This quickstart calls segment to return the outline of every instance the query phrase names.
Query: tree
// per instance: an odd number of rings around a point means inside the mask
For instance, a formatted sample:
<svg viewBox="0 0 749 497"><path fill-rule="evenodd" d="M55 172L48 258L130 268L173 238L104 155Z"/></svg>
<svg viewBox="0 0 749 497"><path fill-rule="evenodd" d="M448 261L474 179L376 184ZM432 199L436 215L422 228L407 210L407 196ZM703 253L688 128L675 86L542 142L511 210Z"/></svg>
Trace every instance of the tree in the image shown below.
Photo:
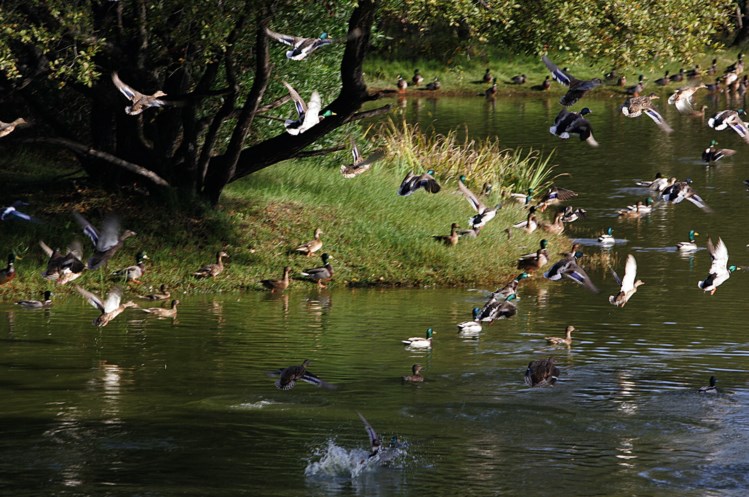
<svg viewBox="0 0 749 497"><path fill-rule="evenodd" d="M4 3L0 12L0 80L7 102L5 108L28 114L35 124L31 141L61 146L74 151L87 174L103 183L114 184L137 177L154 187L173 187L216 204L225 185L283 160L304 155L304 149L343 125L361 117L360 106L371 98L362 77L362 67L376 10L376 0L334 2L253 1L197 0L193 2L132 0L70 2L66 0L12 0ZM304 95L325 77L334 82L320 92L336 87L337 97L324 107L336 113L304 133L292 137L279 125L268 127L260 117L282 105L290 99L280 81L295 78L304 86L297 89ZM266 28L301 36L315 36L322 28L345 43L338 79L330 61L340 55L340 48L323 48L301 63L284 59L285 47L266 37ZM123 81L146 94L163 89L167 105L131 117L123 112L126 103L109 78L116 70ZM302 66L317 80L306 80ZM343 29L345 16L349 15L347 30Z"/></svg>

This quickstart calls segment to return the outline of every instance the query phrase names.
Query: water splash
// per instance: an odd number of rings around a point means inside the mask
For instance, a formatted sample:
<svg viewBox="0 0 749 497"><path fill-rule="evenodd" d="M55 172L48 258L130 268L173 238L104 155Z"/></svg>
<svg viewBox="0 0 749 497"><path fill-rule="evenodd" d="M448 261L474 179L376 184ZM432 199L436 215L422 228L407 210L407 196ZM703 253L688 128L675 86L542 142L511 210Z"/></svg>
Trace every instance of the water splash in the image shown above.
<svg viewBox="0 0 749 497"><path fill-rule="evenodd" d="M324 447L319 448L314 451L313 458L320 458L315 461L310 461L305 469L305 477L320 478L342 477L356 479L364 473L373 472L384 466L392 466L407 454L406 445L401 443L396 447L383 448L377 455L370 457L369 451L360 448L348 449L336 445L335 440L329 439Z"/></svg>

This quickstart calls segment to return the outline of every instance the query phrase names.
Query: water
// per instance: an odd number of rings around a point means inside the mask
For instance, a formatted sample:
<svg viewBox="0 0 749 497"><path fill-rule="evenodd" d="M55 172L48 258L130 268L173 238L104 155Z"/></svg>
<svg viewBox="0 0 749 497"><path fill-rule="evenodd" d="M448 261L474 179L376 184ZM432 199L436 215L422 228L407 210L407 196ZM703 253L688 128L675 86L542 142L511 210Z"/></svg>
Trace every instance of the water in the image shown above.
<svg viewBox="0 0 749 497"><path fill-rule="evenodd" d="M598 149L553 138L546 130L558 109L555 100L500 99L493 108L478 98L407 101L408 116L441 131L468 121L475 135L498 134L506 146L528 145L556 152L556 162L573 174L558 183L581 193L573 204L588 209L590 217L571 226L571 236L586 240L586 254L607 253L620 274L627 253L635 254L644 284L623 310L606 302L617 286L602 268L588 271L601 291L597 296L569 282L553 284L532 279L522 282L517 316L486 327L478 338L460 338L454 324L470 319L470 310L487 298L481 289L418 290L342 289L318 291L299 282L288 296L254 293L184 297L177 320L160 320L131 309L101 331L90 324L96 312L81 299L56 303L52 310L30 311L0 303L0 488L4 495L448 495L620 495L709 496L743 495L749 483L748 341L743 321L748 277L739 270L711 297L696 288L711 264L706 249L683 257L672 248L693 228L702 234L697 243L704 248L707 235L724 237L733 263L749 265L742 220L748 196L743 186L746 146L728 132L719 133L659 106L676 132L666 137L645 117L633 121L616 114L617 99L589 99ZM652 215L639 221L618 221L614 212L646 195L632 186L635 178L652 178L655 172L690 178L716 213L708 214L688 203L658 206ZM288 392L276 390L269 372L307 359L312 372L339 388L327 391L302 382ZM529 360L554 354L563 374L555 388L528 389L521 380ZM364 414L386 443L397 435L397 448L381 458L369 458L369 440L356 411ZM716 136L724 147L737 148L740 153L708 169L698 163L701 150ZM428 326L436 331L433 350L409 350L399 341L424 332ZM571 348L547 346L544 336L561 336L567 323L577 327ZM606 252L592 242L609 225L623 241ZM413 385L399 381L416 361L424 365L425 384ZM716 374L724 394L704 397L695 391Z"/></svg>

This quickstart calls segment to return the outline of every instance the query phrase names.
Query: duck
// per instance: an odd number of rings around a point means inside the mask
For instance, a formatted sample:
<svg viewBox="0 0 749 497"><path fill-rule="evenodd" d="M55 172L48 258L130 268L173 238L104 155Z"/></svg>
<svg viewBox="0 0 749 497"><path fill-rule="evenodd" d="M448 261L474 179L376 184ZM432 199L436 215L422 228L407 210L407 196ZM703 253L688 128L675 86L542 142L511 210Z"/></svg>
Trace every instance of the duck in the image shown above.
<svg viewBox="0 0 749 497"><path fill-rule="evenodd" d="M424 79L422 75L420 74L420 70L415 68L414 73L414 74L412 78L412 83L416 86L417 86L422 83Z"/></svg>
<svg viewBox="0 0 749 497"><path fill-rule="evenodd" d="M126 98L130 100L131 105L125 107L126 114L133 116L140 114L150 107L163 107L168 103L160 98L168 95L160 90L150 95L143 94L123 82L119 77L116 71L112 73L111 78L116 87Z"/></svg>
<svg viewBox="0 0 749 497"><path fill-rule="evenodd" d="M540 85L541 87L541 91L547 91L551 87L551 83L550 76L547 75Z"/></svg>
<svg viewBox="0 0 749 497"><path fill-rule="evenodd" d="M296 136L305 132L319 123L322 119L333 115L333 111L327 110L321 115L320 112L322 106L320 96L317 91L313 91L308 102L305 102L294 88L283 80L282 82L287 89L295 106L298 118L296 120L290 119L285 119L284 126L287 132L291 135Z"/></svg>
<svg viewBox="0 0 749 497"><path fill-rule="evenodd" d="M574 104L586 94L590 90L603 84L602 80L598 78L590 80L580 80L568 74L565 70L561 70L549 59L545 55L541 58L552 74L553 79L563 85L570 88L560 101L561 105L568 107Z"/></svg>
<svg viewBox="0 0 749 497"><path fill-rule="evenodd" d="M490 300L487 304L493 299L506 299L510 295L516 293L518 287L520 282L525 279L530 277L530 274L524 271L514 277L510 282L509 282L504 286L498 289L493 292Z"/></svg>
<svg viewBox="0 0 749 497"><path fill-rule="evenodd" d="M670 81L673 82L681 82L684 80L685 76L685 70L684 68L680 68L679 72L670 76Z"/></svg>
<svg viewBox="0 0 749 497"><path fill-rule="evenodd" d="M708 119L708 126L709 126L717 131L725 130L729 126L743 139L749 144L749 131L741 116L745 114L744 109L734 110L728 109L717 113Z"/></svg>
<svg viewBox="0 0 749 497"><path fill-rule="evenodd" d="M29 123L23 118L18 118L8 123L0 121L0 139L10 134L15 131L17 127L21 127Z"/></svg>
<svg viewBox="0 0 749 497"><path fill-rule="evenodd" d="M496 82L496 78L493 77L491 73L490 68L487 68L482 78L483 83L488 83L493 81Z"/></svg>
<svg viewBox="0 0 749 497"><path fill-rule="evenodd" d="M737 61L730 65L725 69L724 73L735 72L741 73L744 70L743 53L739 52L737 56Z"/></svg>
<svg viewBox="0 0 749 497"><path fill-rule="evenodd" d="M728 251L722 239L718 237L718 242L714 245L710 237L708 238L707 247L711 257L712 261L708 276L704 279L698 282L698 287L713 296L718 287L729 279L730 275L739 268L734 265L728 265Z"/></svg>
<svg viewBox="0 0 749 497"><path fill-rule="evenodd" d="M658 125L660 129L667 133L671 133L673 130L653 106L652 101L659 98L654 92L647 96L629 97L624 103L621 108L622 113L627 117L632 118L639 117L643 112L654 121Z"/></svg>
<svg viewBox="0 0 749 497"><path fill-rule="evenodd" d="M526 385L533 387L553 386L558 381L560 374L560 369L555 365L554 358L551 356L545 359L536 360L530 362L526 370L524 378Z"/></svg>
<svg viewBox="0 0 749 497"><path fill-rule="evenodd" d="M229 256L226 252L222 251L218 251L216 254L216 263L211 264L207 264L203 266L195 272L194 271L193 276L199 279L206 278L212 278L217 276L222 273L224 269L223 258Z"/></svg>
<svg viewBox="0 0 749 497"><path fill-rule="evenodd" d="M358 410L357 413L363 423L368 436L370 448L367 458L376 461L381 464L385 464L397 457L399 445L398 438L395 434L391 438L389 446L384 446L380 437L374 429L360 412ZM364 464L365 460L360 462Z"/></svg>
<svg viewBox="0 0 749 497"><path fill-rule="evenodd" d="M169 308L154 307L150 308L146 308L140 309L143 311L161 318L172 318L176 317L177 313L177 307L180 303L180 301L176 299L172 300Z"/></svg>
<svg viewBox="0 0 749 497"><path fill-rule="evenodd" d="M559 210L556 215L553 223L547 223L543 222L539 225L543 231L554 234L559 234L563 233L565 228L564 224L562 220L564 217L564 210Z"/></svg>
<svg viewBox="0 0 749 497"><path fill-rule="evenodd" d="M563 211L562 222L567 223L571 223L576 221L581 218L587 218L587 211L582 208L575 208L571 206L566 206Z"/></svg>
<svg viewBox="0 0 749 497"><path fill-rule="evenodd" d="M287 289L290 283L290 279L291 267L286 265L283 269L283 274L282 278L277 280L267 279L261 280L261 284L268 289L273 293L277 291L282 292Z"/></svg>
<svg viewBox="0 0 749 497"><path fill-rule="evenodd" d="M699 64L696 64L693 68L687 71L686 74L687 79L691 80L694 79L701 77L702 73L701 68Z"/></svg>
<svg viewBox="0 0 749 497"><path fill-rule="evenodd" d="M398 189L398 196L408 196L422 188L429 193L437 193L440 191L441 187L434 177L435 171L430 168L427 172L419 175L414 174L412 170L406 175Z"/></svg>
<svg viewBox="0 0 749 497"><path fill-rule="evenodd" d="M126 230L120 233L120 224L118 219L114 216L110 216L104 219L101 231L98 230L78 212L73 212L73 216L82 228L84 233L89 237L94 245L94 253L89 259L87 263L87 269L92 270L97 269L103 265L106 266L108 262L124 244L125 240L137 234L130 230Z"/></svg>
<svg viewBox="0 0 749 497"><path fill-rule="evenodd" d="M306 359L299 365L293 365L270 372L268 376L278 376L279 378L275 382L276 389L287 391L293 389L298 381L302 381L326 389L336 389L335 385L329 384L307 370L307 368L311 363L310 359Z"/></svg>
<svg viewBox="0 0 749 497"><path fill-rule="evenodd" d="M448 246L454 246L458 243L460 236L458 233L458 223L451 223L451 230L450 235L434 235L433 237L434 239L443 243Z"/></svg>
<svg viewBox="0 0 749 497"><path fill-rule="evenodd" d="M637 186L646 187L655 192L659 193L663 191L669 184L669 179L662 176L661 172L657 172L655 176L654 180L648 181L640 181L636 182Z"/></svg>
<svg viewBox="0 0 749 497"><path fill-rule="evenodd" d="M493 297L484 307L481 311L478 317L480 321L492 323L493 321L501 319L509 319L517 313L517 307L513 301L517 299L517 295L513 293L502 299Z"/></svg>
<svg viewBox="0 0 749 497"><path fill-rule="evenodd" d="M536 210L537 210L535 206L531 206L529 210L525 221L523 221L513 224L514 228L522 229L528 233L534 232L538 227L538 221L535 215Z"/></svg>
<svg viewBox="0 0 749 497"><path fill-rule="evenodd" d="M323 245L320 235L324 233L319 227L315 229L313 239L298 246L294 250L295 252L299 252L306 255L308 257L312 256L313 254L321 249Z"/></svg>
<svg viewBox="0 0 749 497"><path fill-rule="evenodd" d="M644 89L644 75L640 74L638 77L638 82L636 85L632 86L626 88L626 94L637 97L641 94Z"/></svg>
<svg viewBox="0 0 749 497"><path fill-rule="evenodd" d="M572 334L575 330L575 327L571 325L568 325L565 330L566 333L565 338L555 337L545 337L545 340L551 345L565 345L569 347L572 342Z"/></svg>
<svg viewBox="0 0 749 497"><path fill-rule="evenodd" d="M644 201L639 201L634 205L630 205L626 208L617 210L619 217L634 218L638 218L642 217L651 213L653 208L652 206L653 200L650 196Z"/></svg>
<svg viewBox="0 0 749 497"><path fill-rule="evenodd" d="M472 313L473 319L470 321L468 321L457 324L458 329L461 334L477 333L482 331L482 327L480 323L480 319L479 317L482 310L478 307L473 307Z"/></svg>
<svg viewBox="0 0 749 497"><path fill-rule="evenodd" d="M31 204L18 200L11 205L1 209L3 210L0 213L0 221L12 220L13 219L25 221L35 221L35 219L31 216L22 212L18 208L28 206Z"/></svg>
<svg viewBox="0 0 749 497"><path fill-rule="evenodd" d="M63 285L76 279L81 276L86 268L86 264L82 262L83 255L82 246L79 240L74 240L68 247L67 255L57 250L53 250L42 241L39 242L40 247L49 258L46 269L42 274L43 278L51 281L55 281L58 285Z"/></svg>
<svg viewBox="0 0 749 497"><path fill-rule="evenodd" d="M613 67L611 71L603 74L603 81L607 84L611 85L616 83L620 77L616 69L616 67Z"/></svg>
<svg viewBox="0 0 749 497"><path fill-rule="evenodd" d="M578 284L582 285L594 293L598 293L598 289L587 274L576 262L584 255L581 251L577 250L576 244L574 244L571 253L562 254L562 258L552 265L550 269L543 274L544 278L554 281L560 281L564 276Z"/></svg>
<svg viewBox="0 0 749 497"><path fill-rule="evenodd" d="M625 75L623 75L619 77L616 82L616 86L621 87L625 87L627 83L627 79Z"/></svg>
<svg viewBox="0 0 749 497"><path fill-rule="evenodd" d="M302 60L315 51L322 47L333 43L334 41L325 31L318 38L308 38L300 37L278 33L266 28L265 32L267 36L286 45L293 47L286 52L286 58L297 61Z"/></svg>
<svg viewBox="0 0 749 497"><path fill-rule="evenodd" d="M168 300L171 296L170 292L165 284L161 284L157 293L150 294L139 297L146 300L155 301Z"/></svg>
<svg viewBox="0 0 749 497"><path fill-rule="evenodd" d="M400 92L405 92L408 86L408 82L403 78L399 75L398 74L396 86Z"/></svg>
<svg viewBox="0 0 749 497"><path fill-rule="evenodd" d="M554 123L549 129L550 133L563 139L569 139L571 134L577 134L581 141L585 141L589 146L597 147L598 143L593 137L591 124L583 116L592 113L588 107L584 107L579 113L572 112L563 108L556 117Z"/></svg>
<svg viewBox="0 0 749 497"><path fill-rule="evenodd" d="M670 75L670 71L666 70L663 77L656 79L654 83L659 86L664 86L668 85L671 81Z"/></svg>
<svg viewBox="0 0 749 497"><path fill-rule="evenodd" d="M411 337L402 341L402 343L407 345L408 347L417 348L431 348L432 344L433 331L431 327L426 329L425 337Z"/></svg>
<svg viewBox="0 0 749 497"><path fill-rule="evenodd" d="M528 188L527 193L511 193L509 196L517 202L526 206L530 206L533 196L534 192L534 188Z"/></svg>
<svg viewBox="0 0 749 497"><path fill-rule="evenodd" d="M537 204L536 207L543 212L551 205L556 205L560 203L571 199L579 195L575 192L568 189L552 185Z"/></svg>
<svg viewBox="0 0 749 497"><path fill-rule="evenodd" d="M491 98L495 96L498 90L497 89L497 81L494 77L492 86L491 86L485 90L484 94L487 98Z"/></svg>
<svg viewBox="0 0 749 497"><path fill-rule="evenodd" d="M329 282L332 278L334 274L333 268L328 261L333 258L326 253L322 253L321 259L324 266L314 268L306 269L300 274L307 277L312 281L316 282L318 288L324 288L326 287L325 283Z"/></svg>
<svg viewBox="0 0 749 497"><path fill-rule="evenodd" d="M683 114L692 115L695 111L692 99L693 95L699 90L707 87L703 83L698 85L679 88L668 98L668 104L674 105L679 112Z"/></svg>
<svg viewBox="0 0 749 497"><path fill-rule="evenodd" d="M407 375L402 377L402 381L405 383L419 383L424 382L424 377L420 374L424 367L420 364L412 364L412 375Z"/></svg>
<svg viewBox="0 0 749 497"><path fill-rule="evenodd" d="M608 226L607 230L598 237L598 242L603 245L611 245L615 244L616 240L613 236L613 228L609 227Z"/></svg>
<svg viewBox="0 0 749 497"><path fill-rule="evenodd" d="M520 74L522 75L517 75L512 77L511 80L512 84L520 85L525 84L527 79L525 74Z"/></svg>
<svg viewBox="0 0 749 497"><path fill-rule="evenodd" d="M717 149L718 142L713 139L710 144L702 153L702 160L708 164L714 163L724 158L725 157L729 157L736 154L736 150L730 149Z"/></svg>
<svg viewBox="0 0 749 497"><path fill-rule="evenodd" d="M709 381L709 386L704 386L699 388L698 393L703 394L717 394L718 390L716 384L718 379L714 376L710 376Z"/></svg>
<svg viewBox="0 0 749 497"><path fill-rule="evenodd" d="M438 78L436 77L435 77L432 82L431 82L426 85L426 89L431 91L435 91L440 89L441 88L441 84Z"/></svg>
<svg viewBox="0 0 749 497"><path fill-rule="evenodd" d="M684 252L690 252L698 250L698 247L694 238L700 234L693 229L689 231L688 238L690 239L687 241L678 242L676 246L677 250Z"/></svg>
<svg viewBox="0 0 749 497"><path fill-rule="evenodd" d="M717 58L713 58L711 64L708 68L707 71L708 76L709 75L714 75L717 71Z"/></svg>
<svg viewBox="0 0 749 497"><path fill-rule="evenodd" d="M137 304L131 301L121 304L122 295L123 295L122 289L118 286L113 287L107 295L106 300L102 301L98 296L84 289L78 285L75 285L76 290L93 306L100 311L100 315L93 320L93 324L98 327L103 327L107 325L127 308L137 307Z"/></svg>
<svg viewBox="0 0 749 497"><path fill-rule="evenodd" d="M9 253L7 260L7 266L3 269L0 270L0 285L6 284L13 280L16 276L15 263L17 256L13 253Z"/></svg>
<svg viewBox="0 0 749 497"><path fill-rule="evenodd" d="M712 212L712 210L691 186L692 181L689 177L685 181L675 181L667 187L661 192L661 198L665 201L673 203L679 203L685 199L689 201L706 212Z"/></svg>
<svg viewBox="0 0 749 497"><path fill-rule="evenodd" d="M546 239L542 239L539 245L539 249L534 253L523 255L518 259L517 268L526 272L533 272L542 268L548 263L547 243L548 243Z"/></svg>
<svg viewBox="0 0 749 497"><path fill-rule="evenodd" d="M340 171L343 177L349 179L353 178L369 170L372 164L378 161L384 157L384 152L381 150L376 151L366 158L363 157L360 153L353 137L353 136L350 137L352 149L353 162L347 165L343 165L340 167Z"/></svg>
<svg viewBox="0 0 749 497"><path fill-rule="evenodd" d="M458 187L465 197L471 206L477 213L469 219L470 225L474 228L481 228L483 227L496 216L497 211L501 208L501 202L491 208L487 207L480 199L477 195L472 192L465 184L466 176L460 175L458 183Z"/></svg>
<svg viewBox="0 0 749 497"><path fill-rule="evenodd" d="M52 304L51 296L53 295L51 291L48 290L43 292L43 298L41 301L37 300L23 300L16 302L16 305L19 305L20 307L32 309L49 308Z"/></svg>
<svg viewBox="0 0 749 497"><path fill-rule="evenodd" d="M621 280L612 267L611 271L615 279L620 284L620 292L616 295L611 295L609 298L609 303L618 307L624 307L629 300L637 291L638 287L645 283L644 282L636 278L637 264L633 255L629 254L626 259L624 276Z"/></svg>
<svg viewBox="0 0 749 497"><path fill-rule="evenodd" d="M138 284L142 284L140 278L146 273L145 261L149 259L148 255L143 251L141 251L136 254L136 264L113 272L112 275L125 278L125 282L132 282Z"/></svg>

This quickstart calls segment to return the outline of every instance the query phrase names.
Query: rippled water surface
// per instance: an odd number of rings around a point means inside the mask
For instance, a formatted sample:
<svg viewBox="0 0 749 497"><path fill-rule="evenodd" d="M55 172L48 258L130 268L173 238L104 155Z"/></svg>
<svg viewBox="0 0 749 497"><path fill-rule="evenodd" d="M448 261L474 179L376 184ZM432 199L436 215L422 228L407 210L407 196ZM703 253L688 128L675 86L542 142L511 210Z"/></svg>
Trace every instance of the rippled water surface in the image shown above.
<svg viewBox="0 0 749 497"><path fill-rule="evenodd" d="M454 325L469 318L471 308L485 302L487 289L413 290L317 290L300 283L286 296L256 293L185 297L177 320L158 320L132 309L101 331L90 324L96 312L81 299L61 302L48 311L28 311L0 304L0 487L5 495L630 495L693 496L744 495L749 485L748 336L745 321L749 276L740 270L711 297L696 288L711 264L706 249L684 257L671 248L693 228L701 233L698 242L703 248L708 235L724 237L733 263L749 265L745 224L749 147L727 132L717 134L697 121L663 110L676 133L666 137L646 118L627 120L617 113L618 98L589 100L598 149L555 139L546 131L558 108L554 99L499 99L494 107L480 99L408 99L403 106L408 117L441 131L467 123L474 136L499 135L506 146L528 145L556 152L555 161L572 174L558 183L581 193L575 204L587 208L591 217L572 226L570 236L592 241L608 225L624 241L607 252L620 271L627 253L635 254L645 284L623 310L606 302L617 286L610 275L597 267L589 272L602 291L597 296L571 283L522 282L517 317L487 326L478 338L460 338ZM708 214L689 204L659 205L651 216L640 221L617 221L614 211L645 196L632 185L635 178L651 178L656 172L690 178L716 213ZM276 390L268 371L311 359L310 370L338 389L324 390L302 382L288 392ZM563 374L555 388L528 389L521 380L529 360L554 354ZM713 136L740 152L711 169L701 166L698 156ZM368 438L356 411L361 412L387 443L395 435L398 444L381 459L368 459ZM399 340L423 333L428 326L436 331L432 351L408 350ZM561 336L567 323L577 327L571 348L547 346L544 336ZM414 362L422 363L427 381L417 386L400 382ZM715 374L724 393L710 397L696 393ZM603 250L589 243L586 254Z"/></svg>

